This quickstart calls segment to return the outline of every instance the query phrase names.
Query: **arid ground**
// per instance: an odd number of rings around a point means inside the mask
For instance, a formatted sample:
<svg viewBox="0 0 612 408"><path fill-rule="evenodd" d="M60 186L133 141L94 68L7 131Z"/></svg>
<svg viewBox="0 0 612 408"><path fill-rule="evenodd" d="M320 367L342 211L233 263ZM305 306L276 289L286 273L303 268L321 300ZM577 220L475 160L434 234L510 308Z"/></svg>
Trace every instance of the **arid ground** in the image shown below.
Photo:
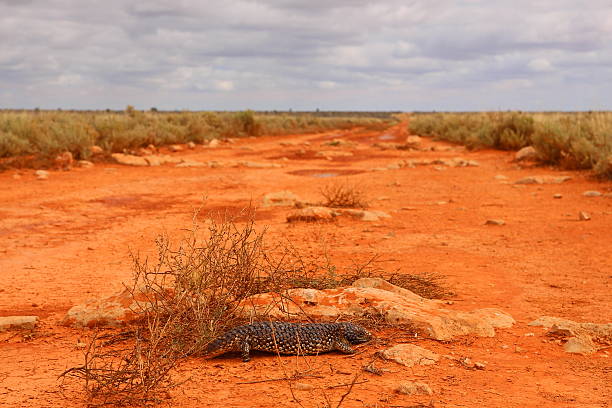
<svg viewBox="0 0 612 408"><path fill-rule="evenodd" d="M107 163L65 171L51 171L48 180L37 180L31 170L0 172L0 316L36 315L41 318L35 332L0 332L0 407L84 407L81 384L56 380L64 369L82 363L83 349L76 344L89 338L93 330L62 327L59 323L69 308L90 299L115 294L132 278L130 251L153 255L155 237L162 232L178 238L191 224L194 209L237 212L251 203L259 207L256 214L257 227L267 227L266 240L288 240L308 251L326 251L340 265L379 254L378 266L389 272L440 274L454 294L446 308L460 310L493 307L509 312L517 322L511 329L500 329L494 338L465 337L448 343L412 338L398 329L376 331L377 340L361 347L355 356L332 353L306 359L258 354L247 364L235 356L208 359L191 358L180 365L174 377L186 381L172 391L164 406L216 406L265 407L298 406L286 381L271 381L300 370L315 374L298 382L313 386L293 391L303 407L325 406L327 397L335 407L357 372L359 376L342 407L399 407L422 406L451 407L609 407L612 391L612 359L609 347L587 356L565 353L562 346L528 323L545 314L581 322L607 323L612 321L612 197L612 183L595 180L586 172L570 172L513 163L514 153L488 150L470 152L460 147L424 139L421 150L382 149L374 144L404 141L407 136L405 123L381 132L355 130L306 135L241 139L212 148L198 147L170 154L190 160L227 162L240 160L283 165L279 168L189 167L133 167ZM331 223L286 223L289 207L260 207L264 194L288 189L307 201L321 200L320 188L334 180L348 180L366 189L372 210L386 211L392 217L371 223L342 217ZM392 362L376 362L387 371L380 376L361 370L379 349L407 341L445 355L484 363L484 370L469 369L453 358L443 358L435 365L407 368ZM382 169L406 159L456 158L475 160L480 166L456 167L434 164L395 169ZM409 380L427 383L435 394L411 396L395 393L396 384ZM562 184L515 184L515 180L534 175L571 176ZM332 150L353 152L351 156L317 156L315 152ZM356 143L348 146L320 146L333 138ZM505 225L484 225L488 219L503 219ZM591 189L605 194L596 198L582 195ZM579 221L580 211L590 214L590 221Z"/></svg>

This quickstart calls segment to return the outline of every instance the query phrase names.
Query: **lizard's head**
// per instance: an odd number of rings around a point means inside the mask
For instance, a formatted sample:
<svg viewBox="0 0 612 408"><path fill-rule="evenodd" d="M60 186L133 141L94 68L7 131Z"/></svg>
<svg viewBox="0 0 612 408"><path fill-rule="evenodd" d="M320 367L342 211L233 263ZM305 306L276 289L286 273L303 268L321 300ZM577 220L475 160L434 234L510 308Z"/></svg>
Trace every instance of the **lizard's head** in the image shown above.
<svg viewBox="0 0 612 408"><path fill-rule="evenodd" d="M346 322L348 323L342 323L343 331L344 329L344 334L346 339L353 344L363 343L368 341L372 338L372 334L367 330L363 327L357 324Z"/></svg>

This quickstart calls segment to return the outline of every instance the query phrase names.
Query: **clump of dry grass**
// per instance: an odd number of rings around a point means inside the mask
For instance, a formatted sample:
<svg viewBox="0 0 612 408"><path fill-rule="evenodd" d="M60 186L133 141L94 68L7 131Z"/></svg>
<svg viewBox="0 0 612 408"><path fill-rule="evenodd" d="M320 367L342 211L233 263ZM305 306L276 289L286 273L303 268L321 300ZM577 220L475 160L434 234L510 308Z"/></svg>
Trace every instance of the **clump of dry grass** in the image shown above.
<svg viewBox="0 0 612 408"><path fill-rule="evenodd" d="M527 113L523 112L475 112L473 113L419 113L412 116L409 123L409 128L412 133L462 144L472 148L490 147L507 150L515 150L528 145L534 145L542 162L555 165L568 169L593 169L597 176L612 178L612 112Z"/></svg>
<svg viewBox="0 0 612 408"><path fill-rule="evenodd" d="M367 195L363 189L352 183L347 180L342 182L335 182L327 184L320 189L320 193L324 198L323 206L335 208L367 208L369 204L368 202Z"/></svg>

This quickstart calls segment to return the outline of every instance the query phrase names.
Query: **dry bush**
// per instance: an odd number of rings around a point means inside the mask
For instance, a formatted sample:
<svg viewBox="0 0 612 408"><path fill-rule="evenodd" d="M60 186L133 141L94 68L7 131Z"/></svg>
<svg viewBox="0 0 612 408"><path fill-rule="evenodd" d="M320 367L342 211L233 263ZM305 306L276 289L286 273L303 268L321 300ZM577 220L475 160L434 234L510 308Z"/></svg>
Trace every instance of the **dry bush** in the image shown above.
<svg viewBox="0 0 612 408"><path fill-rule="evenodd" d="M175 249L166 236L161 234L156 241L158 256L157 262L151 267L146 260L134 255L134 278L133 297L141 300L141 309L136 311L141 317L128 331L127 342L124 335L101 344L95 337L86 352L84 365L67 370L61 375L82 378L91 405L117 404L126 405L156 401L173 385L169 372L181 359L201 352L209 342L232 327L245 322L242 316L243 300L254 292L261 275L270 274L262 249L263 234L255 231L252 216L249 221L241 228L231 220L216 222L210 219L204 239L196 225Z"/></svg>
<svg viewBox="0 0 612 408"><path fill-rule="evenodd" d="M322 204L323 206L337 208L367 208L369 204L365 191L360 188L356 185L351 183L348 180L343 182L336 182L325 185L320 190L321 195L323 196L325 200Z"/></svg>

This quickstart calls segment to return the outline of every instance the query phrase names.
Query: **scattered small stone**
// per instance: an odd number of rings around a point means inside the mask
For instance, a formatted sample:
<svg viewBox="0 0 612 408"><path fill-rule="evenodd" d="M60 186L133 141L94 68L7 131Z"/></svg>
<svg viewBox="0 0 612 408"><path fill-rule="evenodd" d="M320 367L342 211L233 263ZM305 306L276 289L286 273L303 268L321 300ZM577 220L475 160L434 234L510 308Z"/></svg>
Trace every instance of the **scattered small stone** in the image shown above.
<svg viewBox="0 0 612 408"><path fill-rule="evenodd" d="M396 388L396 392L406 395L433 395L433 392L429 385L419 382L406 381L399 384Z"/></svg>
<svg viewBox="0 0 612 408"><path fill-rule="evenodd" d="M178 152L183 150L183 147L181 145L175 144L173 145L171 145L168 147L171 152Z"/></svg>
<svg viewBox="0 0 612 408"><path fill-rule="evenodd" d="M587 213L583 211L582 211L580 212L579 213L579 220L582 221L587 221L591 219L590 215Z"/></svg>
<svg viewBox="0 0 612 408"><path fill-rule="evenodd" d="M407 367L412 367L416 365L431 365L435 364L439 361L440 357L438 354L424 348L408 343L403 344L399 344L382 351L380 354L384 359L391 360Z"/></svg>
<svg viewBox="0 0 612 408"><path fill-rule="evenodd" d="M310 384L302 383L296 382L298 383L293 384L292 388L295 390L302 391L310 391L314 389L315 388L314 386Z"/></svg>
<svg viewBox="0 0 612 408"><path fill-rule="evenodd" d="M287 190L265 194L263 200L263 207L280 206L294 206L300 200L298 196L292 192Z"/></svg>
<svg viewBox="0 0 612 408"><path fill-rule="evenodd" d="M195 149L196 145L194 142L190 141L191 142L188 142L186 146L190 149Z"/></svg>
<svg viewBox="0 0 612 408"><path fill-rule="evenodd" d="M515 155L515 161L533 161L538 159L538 154L536 149L532 146L528 146L519 150Z"/></svg>
<svg viewBox="0 0 612 408"><path fill-rule="evenodd" d="M485 222L485 225L495 225L500 226L505 225L505 221L501 219L490 219Z"/></svg>
<svg viewBox="0 0 612 408"><path fill-rule="evenodd" d="M34 174L38 180L44 180L48 179L50 173L44 170L36 170Z"/></svg>
<svg viewBox="0 0 612 408"><path fill-rule="evenodd" d="M30 330L34 328L38 321L38 316L8 316L4 317L0 317L0 332L4 331L13 330L26 329Z"/></svg>
<svg viewBox="0 0 612 408"><path fill-rule="evenodd" d="M553 197L555 199L561 199L563 197L562 194L556 193L558 194L554 194Z"/></svg>
<svg viewBox="0 0 612 408"><path fill-rule="evenodd" d="M486 368L486 364L482 362L474 362L473 367L478 370L484 370Z"/></svg>
<svg viewBox="0 0 612 408"><path fill-rule="evenodd" d="M599 197L603 195L601 192L597 191L585 191L584 193L583 191L583 196L588 197Z"/></svg>
<svg viewBox="0 0 612 408"><path fill-rule="evenodd" d="M526 337L534 337L535 335L534 333L530 332L526 333L523 335Z"/></svg>

